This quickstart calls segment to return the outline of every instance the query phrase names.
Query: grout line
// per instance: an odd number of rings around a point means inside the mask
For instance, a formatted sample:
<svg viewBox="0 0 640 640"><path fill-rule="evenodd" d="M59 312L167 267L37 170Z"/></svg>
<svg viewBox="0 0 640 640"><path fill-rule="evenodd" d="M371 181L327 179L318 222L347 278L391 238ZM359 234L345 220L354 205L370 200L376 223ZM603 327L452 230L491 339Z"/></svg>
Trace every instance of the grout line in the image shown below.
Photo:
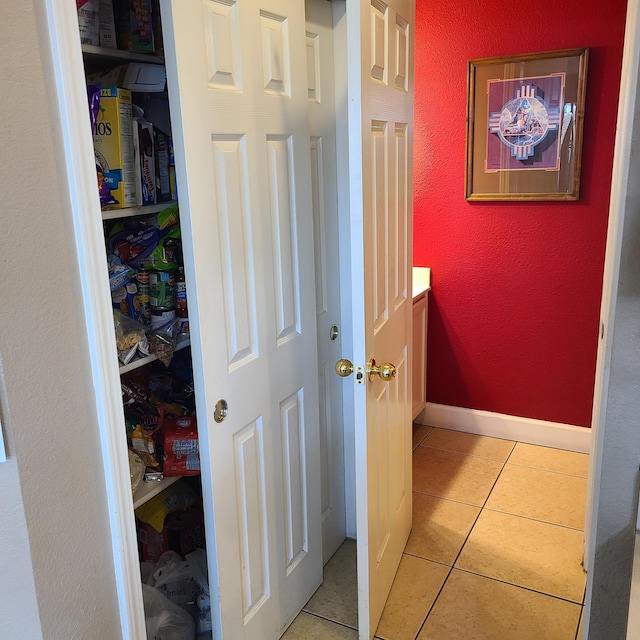
<svg viewBox="0 0 640 640"><path fill-rule="evenodd" d="M535 589L518 584L479 573L459 567L455 567L456 570L487 579L500 583L516 587L530 592L537 593L541 595L559 600L581 607L583 606L580 602L563 597L551 594Z"/></svg>
<svg viewBox="0 0 640 640"><path fill-rule="evenodd" d="M303 609L302 611L307 614L326 621L351 630L358 631L356 627L351 626L332 619L317 613Z"/></svg>
<svg viewBox="0 0 640 640"><path fill-rule="evenodd" d="M580 629L581 624L584 613L584 605L582 605L576 629L575 636L575 640L582 640L578 635L578 633Z"/></svg>
<svg viewBox="0 0 640 640"><path fill-rule="evenodd" d="M560 475L588 480L588 477L576 474L561 471L546 469L529 465L520 464L511 462L510 464L515 467L524 468Z"/></svg>
<svg viewBox="0 0 640 640"><path fill-rule="evenodd" d="M575 531L582 533L584 533L584 529L569 526L550 521L514 513L494 508L488 507L483 507L483 511L485 509L492 512L516 517L537 522Z"/></svg>
<svg viewBox="0 0 640 640"><path fill-rule="evenodd" d="M495 480L482 506L479 507L479 511L463 542L443 583L417 632L416 636L414 636L414 640L418 637L437 602L455 567L455 565L465 546L479 518L482 513L487 502L506 465L514 450L517 443L515 443L506 459L502 464L502 467ZM478 508L478 505L472 505L477 508Z"/></svg>
<svg viewBox="0 0 640 640"><path fill-rule="evenodd" d="M408 555L406 556L412 557L434 563L445 567L451 568L454 566L443 562L439 561L412 553L407 552L403 550L403 555Z"/></svg>
<svg viewBox="0 0 640 640"><path fill-rule="evenodd" d="M450 568L444 580L413 639L417 639L432 612L454 569L484 578L519 588L548 597L567 602L581 607L581 612L578 621L575 640L582 640L577 635L584 608L584 594L582 602L578 602L532 589L456 567L457 562L473 531L481 515L485 510L502 513L575 531L583 532L583 529L578 529L510 513L487 508L486 505L502 474L508 464L515 466L534 469L574 477L583 478L576 475L521 465L509 463L519 441L508 441L514 443L506 459L502 462L502 466L482 505L476 505L417 491L411 491L414 493L469 506L480 509L463 542L451 566L447 564L419 556L414 556ZM435 450L443 451L457 455L466 456L497 462L501 461L470 454L433 447L423 444L433 431L433 427L413 450L412 456L419 447ZM405 554L413 556L414 554Z"/></svg>
<svg viewBox="0 0 640 640"><path fill-rule="evenodd" d="M449 570L443 582L425 616L420 626L417 631L412 640L416 640L420 634L428 618L436 604L453 570L453 565Z"/></svg>
<svg viewBox="0 0 640 640"><path fill-rule="evenodd" d="M416 448L430 449L437 451L441 451L457 455L475 458L494 462L504 464L503 460L492 458L471 453L462 452L444 448L440 447L431 446L423 443L428 438L426 437L420 442Z"/></svg>
<svg viewBox="0 0 640 640"><path fill-rule="evenodd" d="M471 507L478 509L482 509L482 505L474 504L467 502L463 502L459 500L455 500L451 498L444 497L433 494L428 493L414 490L411 492L418 495L422 495L459 504Z"/></svg>

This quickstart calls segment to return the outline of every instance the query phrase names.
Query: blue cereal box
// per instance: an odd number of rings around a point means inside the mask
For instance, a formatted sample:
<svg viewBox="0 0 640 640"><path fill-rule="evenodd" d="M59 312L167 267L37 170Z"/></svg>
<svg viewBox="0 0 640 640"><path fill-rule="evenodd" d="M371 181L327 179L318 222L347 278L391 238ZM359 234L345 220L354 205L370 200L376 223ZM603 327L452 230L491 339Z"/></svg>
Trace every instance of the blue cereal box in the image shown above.
<svg viewBox="0 0 640 640"><path fill-rule="evenodd" d="M136 173L133 134L133 125L131 92L126 89L114 87L101 87L100 92L100 105L93 138L100 200L102 208L121 208L136 206Z"/></svg>

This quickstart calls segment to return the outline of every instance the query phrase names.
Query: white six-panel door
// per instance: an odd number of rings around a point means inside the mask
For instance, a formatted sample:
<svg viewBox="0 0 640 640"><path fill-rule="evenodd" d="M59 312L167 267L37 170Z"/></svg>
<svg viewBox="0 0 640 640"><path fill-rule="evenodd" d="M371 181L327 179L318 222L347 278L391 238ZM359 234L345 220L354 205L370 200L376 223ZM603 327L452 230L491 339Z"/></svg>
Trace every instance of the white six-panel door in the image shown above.
<svg viewBox="0 0 640 640"><path fill-rule="evenodd" d="M214 517L206 521L214 605L218 600L222 637L262 640L277 639L321 582L322 570L315 279L312 212L304 3L280 0L163 0L163 20L182 225L186 238L186 262L201 443L204 448L203 491ZM226 401L229 412L223 422L213 420L218 400Z"/></svg>
<svg viewBox="0 0 640 640"><path fill-rule="evenodd" d="M335 85L333 69L333 31L331 3L326 0L306 0L307 77L308 81L311 163L316 273L316 302L318 337L322 499L323 561L327 562L345 539L345 475L342 385L334 370L336 361L342 357L342 328L340 320L340 271L338 244L338 205L337 186ZM338 329L337 335L331 333L333 327Z"/></svg>
<svg viewBox="0 0 640 640"><path fill-rule="evenodd" d="M384 382L378 375L371 381L365 375L364 393L356 391L356 476L358 541L359 623L361 640L373 637L411 528L411 376L412 304L411 294L412 154L414 0L367 0L347 5L347 12L350 53L349 88L353 105L350 113L351 157L352 177L362 173L360 193L352 187L352 280L354 284L354 357L358 364L375 359L378 365L390 361L397 369L396 378ZM364 314L356 313L361 295L364 301ZM358 130L361 136L360 154L356 148ZM359 66L351 64L359 50ZM363 324L358 337L358 317ZM360 269L363 274L359 290Z"/></svg>

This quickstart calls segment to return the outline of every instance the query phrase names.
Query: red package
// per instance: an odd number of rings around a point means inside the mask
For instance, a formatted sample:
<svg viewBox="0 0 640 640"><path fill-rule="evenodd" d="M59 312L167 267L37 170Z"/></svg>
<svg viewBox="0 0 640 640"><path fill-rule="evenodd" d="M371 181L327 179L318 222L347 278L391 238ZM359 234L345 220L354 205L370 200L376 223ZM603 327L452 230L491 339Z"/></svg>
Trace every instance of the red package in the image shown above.
<svg viewBox="0 0 640 640"><path fill-rule="evenodd" d="M187 476L200 474L199 444L195 416L184 416L173 418L164 418L164 461L163 470L165 476Z"/></svg>

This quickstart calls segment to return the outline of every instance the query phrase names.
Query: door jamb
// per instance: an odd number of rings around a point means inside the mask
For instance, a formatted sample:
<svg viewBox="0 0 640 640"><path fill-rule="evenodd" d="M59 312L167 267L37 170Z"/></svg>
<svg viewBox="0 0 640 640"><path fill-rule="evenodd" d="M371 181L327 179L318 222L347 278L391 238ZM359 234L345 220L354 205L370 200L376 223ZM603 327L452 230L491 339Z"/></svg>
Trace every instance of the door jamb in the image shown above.
<svg viewBox="0 0 640 640"><path fill-rule="evenodd" d="M628 0L615 142L610 201L600 317L600 322L592 416L592 425L584 540L583 565L588 574L594 563L598 506L602 468L602 450L606 428L605 424L617 290L623 227L631 152L631 133L633 129L640 50L640 0ZM584 629L588 627L593 584L590 578L587 583Z"/></svg>
<svg viewBox="0 0 640 640"><path fill-rule="evenodd" d="M120 379L117 354L112 334L113 316L104 246L101 211L97 197L94 152L88 117L86 86L75 3L68 1L46 0L47 23L63 141L64 161L79 270L83 277L80 283L85 316L95 397L96 427L100 434L115 581L118 599L122 638L144 637L145 619L140 582L135 523L131 500L131 484L126 455L127 445L121 397Z"/></svg>

